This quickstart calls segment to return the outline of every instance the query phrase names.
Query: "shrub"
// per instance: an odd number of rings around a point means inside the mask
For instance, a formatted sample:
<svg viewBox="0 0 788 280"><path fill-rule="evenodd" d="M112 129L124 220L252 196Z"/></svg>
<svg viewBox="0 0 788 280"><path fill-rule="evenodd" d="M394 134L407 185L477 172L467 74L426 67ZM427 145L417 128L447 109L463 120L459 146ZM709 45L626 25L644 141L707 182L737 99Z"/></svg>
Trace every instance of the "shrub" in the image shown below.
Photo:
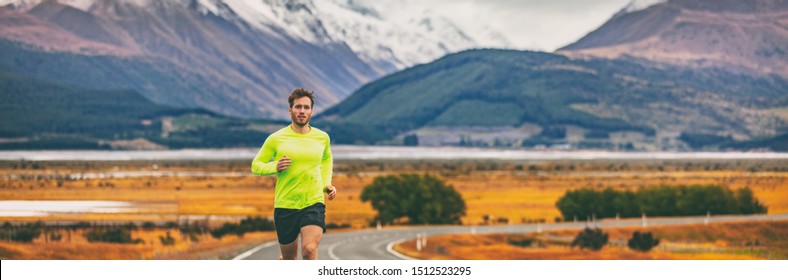
<svg viewBox="0 0 788 280"><path fill-rule="evenodd" d="M23 227L9 231L3 232L2 239L14 241L19 242L29 243L40 236L41 232L40 230L27 227Z"/></svg>
<svg viewBox="0 0 788 280"><path fill-rule="evenodd" d="M265 231L270 231L275 229L275 225L274 222L268 219L257 217L253 218L251 217L247 217L238 224L232 223L224 223L221 227L209 232L215 238L220 239L224 236L230 234L234 234L242 238L244 234L248 232Z"/></svg>
<svg viewBox="0 0 788 280"><path fill-rule="evenodd" d="M579 233L571 243L571 247L577 246L583 249L587 248L596 251L600 250L603 246L607 244L608 240L608 234L602 232L601 229L596 228L596 229L585 228L584 230Z"/></svg>
<svg viewBox="0 0 788 280"><path fill-rule="evenodd" d="M650 251L654 247L656 247L659 243L659 239L653 237L651 232L640 233L639 231L635 231L632 236L627 243L628 247L634 250L644 252Z"/></svg>
<svg viewBox="0 0 788 280"><path fill-rule="evenodd" d="M171 236L169 231L167 231L166 234L166 236L159 236L160 241L163 246L171 246L175 244L175 239Z"/></svg>
<svg viewBox="0 0 788 280"><path fill-rule="evenodd" d="M68 226L68 227L70 230L87 229L92 227L92 224L88 222L84 222L84 221L82 222L78 222L74 224Z"/></svg>
<svg viewBox="0 0 788 280"><path fill-rule="evenodd" d="M155 223L149 221L145 221L147 222L142 223L142 228L145 230L152 230L156 227Z"/></svg>
<svg viewBox="0 0 788 280"><path fill-rule="evenodd" d="M58 232L53 232L49 234L49 239L53 241L58 241L62 240L62 234Z"/></svg>
<svg viewBox="0 0 788 280"><path fill-rule="evenodd" d="M144 242L140 239L132 239L131 234L129 230L124 228L116 228L104 229L100 228L98 229L94 229L84 234L85 238L90 242L105 242L110 243L133 244L141 243Z"/></svg>
<svg viewBox="0 0 788 280"><path fill-rule="evenodd" d="M240 230L240 226L238 224L230 223L224 223L221 227L213 230L209 233L216 239L220 239L224 236L230 234L235 234L240 237L242 237L245 233Z"/></svg>
<svg viewBox="0 0 788 280"><path fill-rule="evenodd" d="M351 226L352 225L345 223L341 224L337 224L332 222L333 223L328 223L326 226L327 229L333 229L350 228Z"/></svg>
<svg viewBox="0 0 788 280"><path fill-rule="evenodd" d="M275 229L275 225L272 220L266 219L259 217L248 217L243 220L240 223L241 230L245 232L266 231L271 231Z"/></svg>
<svg viewBox="0 0 788 280"><path fill-rule="evenodd" d="M43 222L30 223L17 226L12 225L10 222L5 222L0 233L0 239L4 240L8 240L12 241L19 242L29 243L40 236L41 230L44 226Z"/></svg>
<svg viewBox="0 0 788 280"><path fill-rule="evenodd" d="M509 240L508 241L507 243L514 246L523 247L529 247L533 245L534 240L529 238L513 238Z"/></svg>

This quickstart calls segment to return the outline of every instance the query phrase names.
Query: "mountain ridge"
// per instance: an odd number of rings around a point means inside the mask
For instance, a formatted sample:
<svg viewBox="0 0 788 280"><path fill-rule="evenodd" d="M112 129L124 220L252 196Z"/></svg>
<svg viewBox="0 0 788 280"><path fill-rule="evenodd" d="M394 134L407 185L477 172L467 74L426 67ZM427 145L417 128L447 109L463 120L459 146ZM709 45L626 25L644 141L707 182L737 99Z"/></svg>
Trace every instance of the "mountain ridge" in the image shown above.
<svg viewBox="0 0 788 280"><path fill-rule="evenodd" d="M379 132L363 142L368 144L401 143L405 137L415 135L420 145L471 145L530 147L542 145L567 144L582 148L614 148L629 143L633 149L658 150L692 150L681 139L681 135L719 135L720 141L730 139L740 141L777 135L787 130L788 121L771 109L788 106L788 98L781 90L788 87L788 81L777 76L745 76L722 69L700 71L673 65L647 66L635 59L576 59L558 54L522 51L484 49L466 51L449 55L429 64L420 65L385 77L366 85L347 99L318 116L316 120L330 122L344 135L356 125L362 130ZM351 144L358 140L334 137ZM740 90L751 94L739 94Z"/></svg>
<svg viewBox="0 0 788 280"><path fill-rule="evenodd" d="M85 64L96 59L91 56L114 57L124 62L159 60L153 63L170 65L164 79L177 86L160 89L157 84L141 79L124 79L113 81L115 85L140 92L156 103L189 108L203 108L225 115L246 118L263 118L286 119L287 115L276 100L284 100L293 88L306 87L315 90L320 96L315 110L320 111L340 101L361 85L383 75L414 64L426 62L453 50L472 47L476 44L470 38L452 37L459 29L428 32L413 24L399 26L395 23L375 18L373 14L353 12L364 7L352 2L296 0L183 0L177 1L43 0L0 0L0 38L33 46L24 49L69 56L72 61L77 54ZM144 69L92 64L95 68L113 68L128 77L145 77ZM40 65L19 57L11 64L0 65L9 72ZM35 69L26 73L40 79L67 82L61 75L41 75L50 71L44 69ZM89 88L99 87L100 83L84 84ZM436 14L431 19L440 19Z"/></svg>
<svg viewBox="0 0 788 280"><path fill-rule="evenodd" d="M764 0L742 1L725 0L715 1L693 0L671 0L662 2L630 12L625 9L615 15L600 27L577 41L559 49L557 53L578 58L589 57L617 58L627 56L640 58L660 63L667 63L697 68L733 67L744 73L752 74L788 76L788 46L788 0Z"/></svg>

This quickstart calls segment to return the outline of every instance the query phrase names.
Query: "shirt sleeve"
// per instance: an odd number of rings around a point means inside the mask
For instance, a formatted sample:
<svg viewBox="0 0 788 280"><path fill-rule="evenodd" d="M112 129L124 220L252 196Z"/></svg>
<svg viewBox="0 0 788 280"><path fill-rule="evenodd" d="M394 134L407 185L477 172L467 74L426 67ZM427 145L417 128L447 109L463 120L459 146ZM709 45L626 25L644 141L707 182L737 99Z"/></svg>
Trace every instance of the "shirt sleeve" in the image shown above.
<svg viewBox="0 0 788 280"><path fill-rule="evenodd" d="M267 138L256 156L252 162L251 169L252 173L254 174L263 176L276 174L276 166L277 162L272 160L276 154L275 146L274 142L276 141L272 135Z"/></svg>
<svg viewBox="0 0 788 280"><path fill-rule="evenodd" d="M326 135L326 142L322 160L321 161L321 177L322 181L325 186L332 185L333 163L333 156L330 147L330 139L328 135Z"/></svg>

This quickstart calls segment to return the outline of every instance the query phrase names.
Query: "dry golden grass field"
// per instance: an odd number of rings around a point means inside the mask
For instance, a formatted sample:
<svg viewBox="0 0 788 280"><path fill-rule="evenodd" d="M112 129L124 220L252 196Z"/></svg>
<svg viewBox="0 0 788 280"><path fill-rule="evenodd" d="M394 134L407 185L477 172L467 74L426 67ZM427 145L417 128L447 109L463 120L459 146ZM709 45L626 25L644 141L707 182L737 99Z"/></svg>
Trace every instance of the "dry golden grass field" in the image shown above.
<svg viewBox="0 0 788 280"><path fill-rule="evenodd" d="M91 244L83 235L84 229L71 232L63 230L57 232L62 235L62 239L56 241L47 238L46 235L53 232L47 232L31 243L0 241L0 259L13 259L34 260L38 259L51 260L67 259L72 260L96 260L111 259L126 260L149 259L230 259L263 242L275 239L275 232L258 232L246 234L242 237L231 235L218 240L208 235L198 235L194 241L177 230L152 229L154 230L137 230L132 232L132 238L144 240L138 244L123 244L96 242ZM165 237L168 232L175 240L174 245L163 245L160 241L160 237Z"/></svg>
<svg viewBox="0 0 788 280"><path fill-rule="evenodd" d="M609 243L599 251L583 250L568 246L579 230L567 230L529 234L508 235L504 234L473 235L467 234L434 236L427 239L426 246L419 251L416 246L416 241L410 241L398 244L393 248L407 255L419 259L486 260L559 260L574 259L597 260L731 260L788 259L788 220L778 222L760 222L726 223L704 225L670 226L644 228L619 228L603 229L609 236ZM627 248L626 243L634 231L651 232L655 237L660 239L660 245L648 252L640 252ZM533 240L530 246L516 246L524 239Z"/></svg>
<svg viewBox="0 0 788 280"><path fill-rule="evenodd" d="M333 181L339 192L336 200L328 202L327 223L348 224L353 228L365 228L376 214L370 205L360 200L360 193L376 176L406 173L433 174L456 188L466 201L467 209L463 224L481 224L485 215L506 219L514 223L542 220L552 223L560 214L554 204L567 190L587 187L601 189L608 187L632 190L645 187L669 185L716 184L736 189L748 186L771 213L788 213L788 160L686 160L506 161L360 161L336 162ZM242 161L28 162L9 161L0 163L0 200L100 200L134 202L144 209L138 212L78 214L28 217L0 217L0 222L66 221L113 222L164 222L188 219L210 221L216 225L228 220L236 221L248 216L272 217L275 178L254 176L249 171L249 162ZM204 258L197 255L179 255L139 245L117 245L139 247L132 252L118 253L107 258ZM23 249L28 245L0 243L0 256L32 256L34 249ZM205 241L191 247L227 247ZM273 235L260 234L261 239L273 239ZM233 243L244 243L254 238L250 237ZM90 258L104 258L97 255L85 254ZM49 254L47 258L59 258L60 255ZM74 256L61 256L65 258L79 258Z"/></svg>

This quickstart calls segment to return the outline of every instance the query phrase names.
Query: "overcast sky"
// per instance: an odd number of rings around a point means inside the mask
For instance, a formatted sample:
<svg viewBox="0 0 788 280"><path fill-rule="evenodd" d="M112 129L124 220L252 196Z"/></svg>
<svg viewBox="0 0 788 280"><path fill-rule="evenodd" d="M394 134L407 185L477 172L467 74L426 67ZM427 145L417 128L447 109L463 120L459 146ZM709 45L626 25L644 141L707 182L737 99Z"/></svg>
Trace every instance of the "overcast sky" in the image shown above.
<svg viewBox="0 0 788 280"><path fill-rule="evenodd" d="M575 41L604 23L614 14L628 4L632 0L431 0L427 1L419 0L401 0L397 1L374 1L378 5L389 5L383 9L388 16L405 16L424 9L430 9L436 13L442 14L450 18L464 29L472 29L487 25L499 31L509 39L514 48L531 50L552 51Z"/></svg>

